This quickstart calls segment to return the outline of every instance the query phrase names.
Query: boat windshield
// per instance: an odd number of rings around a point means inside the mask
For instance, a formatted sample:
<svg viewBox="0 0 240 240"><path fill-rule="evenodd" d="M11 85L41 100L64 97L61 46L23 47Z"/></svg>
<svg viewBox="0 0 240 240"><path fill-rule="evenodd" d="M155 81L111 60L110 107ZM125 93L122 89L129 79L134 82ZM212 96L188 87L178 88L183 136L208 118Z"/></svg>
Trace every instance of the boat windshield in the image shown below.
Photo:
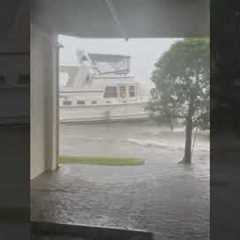
<svg viewBox="0 0 240 240"><path fill-rule="evenodd" d="M126 86L121 86L119 87L120 93L120 98L126 98L126 94L127 96L126 91Z"/></svg>
<svg viewBox="0 0 240 240"><path fill-rule="evenodd" d="M105 88L104 97L105 98L117 98L117 87L113 86L108 86Z"/></svg>

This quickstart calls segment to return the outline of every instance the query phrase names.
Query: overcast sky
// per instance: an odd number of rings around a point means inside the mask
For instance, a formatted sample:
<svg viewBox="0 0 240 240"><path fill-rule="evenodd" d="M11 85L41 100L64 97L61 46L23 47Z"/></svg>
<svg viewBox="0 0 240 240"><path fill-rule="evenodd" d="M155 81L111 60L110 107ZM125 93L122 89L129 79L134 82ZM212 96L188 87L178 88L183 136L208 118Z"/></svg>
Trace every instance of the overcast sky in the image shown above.
<svg viewBox="0 0 240 240"><path fill-rule="evenodd" d="M139 39L130 39L127 41L123 39L95 39L77 38L66 36L59 36L59 42L65 47L60 50L60 64L69 65L77 65L78 63L76 56L76 50L84 50L90 53L122 54L131 56L131 75L134 75L136 80L147 84L151 84L151 74L154 68L154 64L164 52L168 50L173 43L180 39L169 39L165 38L157 39Z"/></svg>

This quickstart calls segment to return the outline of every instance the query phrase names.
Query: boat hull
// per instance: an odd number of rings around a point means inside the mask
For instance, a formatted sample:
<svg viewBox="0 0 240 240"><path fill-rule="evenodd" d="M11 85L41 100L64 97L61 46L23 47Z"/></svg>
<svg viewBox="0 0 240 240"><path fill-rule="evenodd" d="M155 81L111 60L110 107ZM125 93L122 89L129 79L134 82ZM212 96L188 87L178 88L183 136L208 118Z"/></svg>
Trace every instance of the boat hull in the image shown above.
<svg viewBox="0 0 240 240"><path fill-rule="evenodd" d="M61 124L62 123L67 123L76 122L80 123L103 122L128 121L147 120L149 117L148 113L145 109L146 103L138 102L137 103L117 104L102 105L74 106L61 106L59 114Z"/></svg>

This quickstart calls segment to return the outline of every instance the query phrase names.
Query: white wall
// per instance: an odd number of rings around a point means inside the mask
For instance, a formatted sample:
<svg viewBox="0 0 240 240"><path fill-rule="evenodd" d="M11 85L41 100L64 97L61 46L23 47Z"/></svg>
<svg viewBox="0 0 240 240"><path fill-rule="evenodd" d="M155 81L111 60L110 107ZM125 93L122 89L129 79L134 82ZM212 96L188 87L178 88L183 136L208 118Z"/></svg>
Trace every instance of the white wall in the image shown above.
<svg viewBox="0 0 240 240"><path fill-rule="evenodd" d="M41 30L37 26L33 25L31 27L31 179L37 176L46 170L52 170L56 168L57 134L56 107L57 91L56 87L57 79L57 54L56 41L57 39L55 35L51 35Z"/></svg>

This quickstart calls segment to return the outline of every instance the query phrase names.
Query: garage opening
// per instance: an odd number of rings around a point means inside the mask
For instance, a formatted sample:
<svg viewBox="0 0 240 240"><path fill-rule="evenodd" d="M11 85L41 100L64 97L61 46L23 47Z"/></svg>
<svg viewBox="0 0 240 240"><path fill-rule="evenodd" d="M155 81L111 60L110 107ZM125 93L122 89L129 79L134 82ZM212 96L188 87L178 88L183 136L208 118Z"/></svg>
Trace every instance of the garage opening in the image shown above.
<svg viewBox="0 0 240 240"><path fill-rule="evenodd" d="M122 228L140 229L154 232L157 237L180 239L189 236L195 239L208 239L209 217L209 132L208 128L209 80L209 64L208 60L209 44L208 39L160 38L106 39L80 38L58 35L59 48L58 83L58 130L59 140L58 171L44 174L34 181L33 194L33 219L44 221ZM191 116L190 163L186 149L189 128L186 127L189 111L194 111ZM188 109L194 97L194 110ZM184 64L190 64L183 71ZM200 69L194 64L198 61ZM199 69L197 76L194 69ZM189 74L186 79L183 74Z"/></svg>
<svg viewBox="0 0 240 240"><path fill-rule="evenodd" d="M156 239L209 239L209 76L208 1L174 1L156 0L142 1L137 0L125 1L106 0L94 1L36 0L32 2L31 21L31 166L32 188L31 197L33 221L127 229L138 229L153 232Z"/></svg>

